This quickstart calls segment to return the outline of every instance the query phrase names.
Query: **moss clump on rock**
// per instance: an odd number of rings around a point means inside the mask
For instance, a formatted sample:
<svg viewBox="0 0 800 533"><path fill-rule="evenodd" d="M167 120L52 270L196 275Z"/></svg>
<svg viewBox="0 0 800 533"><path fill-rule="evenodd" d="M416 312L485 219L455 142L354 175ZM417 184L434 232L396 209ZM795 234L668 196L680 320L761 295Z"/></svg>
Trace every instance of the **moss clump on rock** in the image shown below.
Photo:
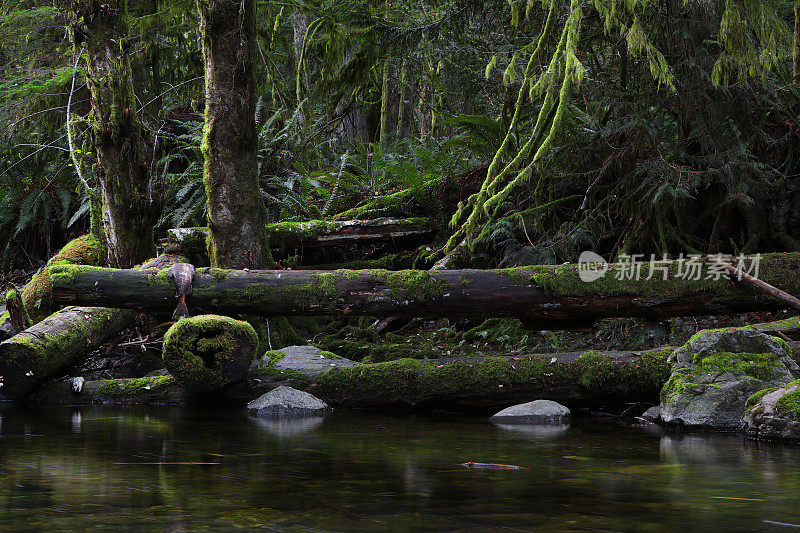
<svg viewBox="0 0 800 533"><path fill-rule="evenodd" d="M792 418L800 420L800 389L788 393L781 397L776 403L776 409L778 412L785 413L791 416ZM786 386L787 389L792 386L797 384L799 382L794 382Z"/></svg>
<svg viewBox="0 0 800 533"><path fill-rule="evenodd" d="M166 367L175 378L188 389L194 392L200 392L214 390L239 379L244 375L252 361L258 345L258 337L253 327L246 322L216 315L203 315L180 320L166 332L164 339L163 359Z"/></svg>

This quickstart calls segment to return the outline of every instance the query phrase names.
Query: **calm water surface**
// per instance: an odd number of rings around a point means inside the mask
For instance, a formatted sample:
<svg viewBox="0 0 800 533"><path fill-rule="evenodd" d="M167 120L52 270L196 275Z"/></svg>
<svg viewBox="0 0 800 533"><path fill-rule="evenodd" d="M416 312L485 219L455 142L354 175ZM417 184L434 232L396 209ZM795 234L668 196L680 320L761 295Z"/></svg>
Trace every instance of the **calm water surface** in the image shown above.
<svg viewBox="0 0 800 533"><path fill-rule="evenodd" d="M50 408L36 411L0 407L0 531L186 531L253 530L313 532L324 531L798 531L800 517L800 447L745 442L736 436L668 435L609 424L581 423L563 431L517 427L498 427L479 418L449 416L399 417L343 412L326 419L283 424L260 421L236 413L168 409ZM462 468L466 461L516 464L525 470L487 471Z"/></svg>

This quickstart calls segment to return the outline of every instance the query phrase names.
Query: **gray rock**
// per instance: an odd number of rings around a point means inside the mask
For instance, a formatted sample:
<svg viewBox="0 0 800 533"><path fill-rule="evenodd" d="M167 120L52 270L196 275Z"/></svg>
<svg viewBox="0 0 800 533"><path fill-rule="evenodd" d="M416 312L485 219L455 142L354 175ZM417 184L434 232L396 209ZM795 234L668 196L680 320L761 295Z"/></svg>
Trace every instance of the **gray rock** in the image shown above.
<svg viewBox="0 0 800 533"><path fill-rule="evenodd" d="M79 393L82 391L85 380L83 377L71 377L69 381L71 389L74 393Z"/></svg>
<svg viewBox="0 0 800 533"><path fill-rule="evenodd" d="M723 430L740 429L746 401L752 395L761 390L782 385L794 379L792 369L798 367L786 342L756 331L744 329L705 330L696 335L671 355L672 375L661 391L661 419L668 424Z"/></svg>
<svg viewBox="0 0 800 533"><path fill-rule="evenodd" d="M641 418L648 422L655 423L661 422L661 405L655 405L646 410L641 416Z"/></svg>
<svg viewBox="0 0 800 533"><path fill-rule="evenodd" d="M765 391L764 395L744 413L742 420L743 429L748 438L763 440L787 440L800 441L800 412L794 411L789 404L796 405L800 397L800 382L792 382L785 386L772 391ZM780 401L785 398L784 402Z"/></svg>
<svg viewBox="0 0 800 533"><path fill-rule="evenodd" d="M531 402L520 404L503 409L490 418L494 422L499 422L505 424L564 424L570 421L571 412L568 408L556 402L548 400L536 400Z"/></svg>
<svg viewBox="0 0 800 533"><path fill-rule="evenodd" d="M348 369L355 366L355 362L338 356L332 357L330 352L325 352L313 346L290 346L278 350L286 355L275 363L275 368L279 370L294 370L301 371L310 376L317 376L325 373L332 369L337 368ZM250 370L257 370L260 366L268 365L270 358L268 353L259 361L255 361L251 366Z"/></svg>
<svg viewBox="0 0 800 533"><path fill-rule="evenodd" d="M308 393L284 386L280 386L252 401L247 406L248 413L267 418L296 418L322 415L329 407L326 403Z"/></svg>

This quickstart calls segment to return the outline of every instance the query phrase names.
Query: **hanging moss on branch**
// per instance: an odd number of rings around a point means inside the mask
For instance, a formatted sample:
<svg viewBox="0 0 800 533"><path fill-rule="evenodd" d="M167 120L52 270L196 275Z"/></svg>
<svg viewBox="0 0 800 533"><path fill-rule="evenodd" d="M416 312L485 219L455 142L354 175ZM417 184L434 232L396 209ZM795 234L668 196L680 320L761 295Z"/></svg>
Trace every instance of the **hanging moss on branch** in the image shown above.
<svg viewBox="0 0 800 533"><path fill-rule="evenodd" d="M203 315L180 320L167 331L164 338L163 358L165 366L176 379L189 390L195 392L202 392L214 390L239 379L244 375L252 362L258 345L258 337L252 326L246 322L215 315Z"/></svg>

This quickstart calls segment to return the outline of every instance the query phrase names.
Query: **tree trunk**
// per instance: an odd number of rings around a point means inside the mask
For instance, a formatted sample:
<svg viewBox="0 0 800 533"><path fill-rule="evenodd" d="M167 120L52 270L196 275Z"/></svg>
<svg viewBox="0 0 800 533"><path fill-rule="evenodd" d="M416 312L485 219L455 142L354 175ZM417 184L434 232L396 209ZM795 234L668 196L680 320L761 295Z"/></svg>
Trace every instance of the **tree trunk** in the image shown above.
<svg viewBox="0 0 800 533"><path fill-rule="evenodd" d="M401 64L399 84L400 88L399 97L396 129L395 136L395 140L398 141L402 139L404 135L403 123L406 104L406 85L407 68L406 59L403 59Z"/></svg>
<svg viewBox="0 0 800 533"><path fill-rule="evenodd" d="M794 8L794 22L793 45L792 60L793 58L793 84L797 84L800 83L800 2L796 2Z"/></svg>
<svg viewBox="0 0 800 533"><path fill-rule="evenodd" d="M97 307L71 307L55 313L43 320L0 344L0 373L2 386L0 395L12 399L20 397L36 385L78 363L133 322L136 313L131 310ZM149 269L152 274L177 262L178 256L162 255L144 264L138 272L145 274Z"/></svg>
<svg viewBox="0 0 800 533"><path fill-rule="evenodd" d="M205 122L202 150L205 160L204 175L209 211L209 255L212 265L233 268L263 268L272 265L265 229L266 214L260 194L257 158L257 140L254 115L255 107L254 50L256 41L255 20L256 0L198 0L205 67L206 99Z"/></svg>
<svg viewBox="0 0 800 533"><path fill-rule="evenodd" d="M249 371L243 380L213 393L207 400L216 404L243 405L282 384L309 391L332 406L357 408L410 409L463 409L488 412L536 398L546 398L573 406L590 405L602 401L618 404L633 401L655 401L671 370L666 360L672 347L643 352L595 352L524 355L517 357L480 357L464 359L399 360L373 364L355 364L345 359L317 358L312 366L297 365L277 357ZM73 394L66 383L56 383L41 389L33 399L38 403L67 403L184 404L188 399L184 389L170 376L158 376L150 378L126 379L85 382L82 394ZM330 369L322 373L318 370L320 361Z"/></svg>
<svg viewBox="0 0 800 533"><path fill-rule="evenodd" d="M597 318L630 316L657 319L674 316L711 315L786 308L787 304L752 288L730 281L725 274L719 279L680 279L678 273L686 270L686 261L673 261L668 266L667 279L615 279L628 268L622 264L610 265L605 277L587 283L580 279L577 265L534 266L500 270L385 271L381 270L297 271L243 271L211 269L199 270L187 302L191 313L210 312L220 314L245 313L264 316L345 314L379 316L515 317L524 321L530 329L588 326ZM55 266L51 273L54 297L57 302L150 309L167 309L174 304L174 286L164 273L154 276L142 272L85 267ZM792 294L800 294L800 254L766 254L761 257L759 278ZM701 262L704 272L711 266Z"/></svg>
<svg viewBox="0 0 800 533"><path fill-rule="evenodd" d="M387 57L383 64L382 73L381 104L380 115L379 144L382 150L389 144L389 123L390 101L390 63Z"/></svg>
<svg viewBox="0 0 800 533"><path fill-rule="evenodd" d="M74 8L75 18L72 29L75 46L85 46L87 61L87 82L92 98L92 108L89 118L96 157L94 172L100 185L103 224L109 262L115 266L125 268L141 262L154 255L153 226L155 221L148 169L148 151L145 145L145 131L137 115L137 105L134 94L128 50L130 43L127 0L109 0L105 3L95 0L83 0L76 3Z"/></svg>

